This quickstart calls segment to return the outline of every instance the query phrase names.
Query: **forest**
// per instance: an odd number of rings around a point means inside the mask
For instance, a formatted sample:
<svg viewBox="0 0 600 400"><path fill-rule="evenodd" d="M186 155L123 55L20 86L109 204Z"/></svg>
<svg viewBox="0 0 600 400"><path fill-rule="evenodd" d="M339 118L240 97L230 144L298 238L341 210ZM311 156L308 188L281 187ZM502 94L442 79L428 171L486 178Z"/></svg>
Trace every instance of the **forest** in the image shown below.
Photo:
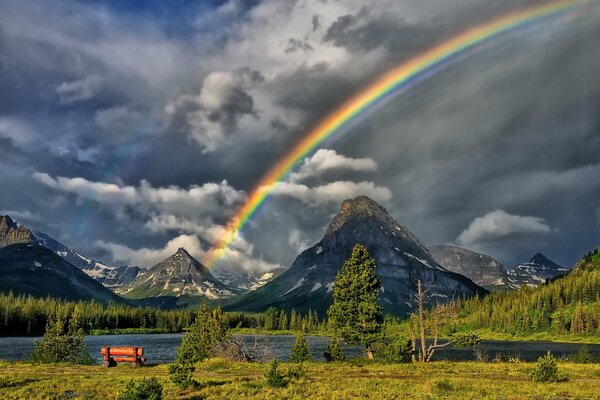
<svg viewBox="0 0 600 400"><path fill-rule="evenodd" d="M496 292L484 297L457 302L457 315L452 321L451 329L471 329L486 328L492 331L524 336L539 332L546 332L551 334L594 335L600 334L600 256L597 252L588 254L571 272L548 283L534 288L523 287L516 291Z"/></svg>

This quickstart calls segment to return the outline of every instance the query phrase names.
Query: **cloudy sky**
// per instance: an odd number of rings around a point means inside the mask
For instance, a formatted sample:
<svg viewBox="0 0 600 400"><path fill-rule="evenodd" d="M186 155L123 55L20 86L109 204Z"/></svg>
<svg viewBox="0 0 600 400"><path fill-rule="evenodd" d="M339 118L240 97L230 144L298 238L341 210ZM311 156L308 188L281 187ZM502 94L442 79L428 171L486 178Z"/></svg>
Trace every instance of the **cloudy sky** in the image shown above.
<svg viewBox="0 0 600 400"><path fill-rule="evenodd" d="M201 259L262 176L317 122L382 73L430 47L483 22L543 1L521 0L494 2L483 0L379 0L367 9L362 1L305 0L203 1L101 1L5 0L0 3L0 212L48 233L76 250L110 263L152 265L182 246ZM540 251L566 266L600 243L600 95L599 6L591 1L582 12L569 13L508 34L470 51L449 67L374 108L308 157L275 191L222 258L219 268L258 270L290 265L298 251L318 241L342 200L362 194L373 197L427 244L452 243L491 254L509 266Z"/></svg>

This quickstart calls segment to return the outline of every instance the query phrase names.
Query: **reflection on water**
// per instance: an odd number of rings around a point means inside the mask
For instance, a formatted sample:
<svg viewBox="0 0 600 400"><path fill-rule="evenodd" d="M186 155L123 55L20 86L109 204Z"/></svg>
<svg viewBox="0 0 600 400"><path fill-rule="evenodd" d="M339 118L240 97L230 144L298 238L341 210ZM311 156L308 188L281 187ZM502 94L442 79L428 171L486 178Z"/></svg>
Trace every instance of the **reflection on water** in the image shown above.
<svg viewBox="0 0 600 400"><path fill-rule="evenodd" d="M102 346L121 346L128 345L143 346L145 356L149 363L161 363L173 361L176 355L176 351L184 334L148 334L146 335L114 335L86 336L85 342L93 357L100 361L100 350ZM481 346L491 359L498 354L513 357L517 357L525 361L533 361L548 351L559 357L567 356L577 351L581 345L577 344L544 342L482 341ZM0 337L0 359L13 360L21 360L26 359L33 348L34 340L41 338L21 337ZM282 361L288 360L295 337L287 335L270 336L266 335L242 335L248 345L253 345L255 337L265 341L276 358ZM433 359L464 360L474 360L474 355L471 349L457 348L449 346L436 351ZM329 341L327 337L307 336L307 341L312 354L315 361L324 361L323 354ZM346 357L362 357L362 348L358 346L344 346ZM596 358L600 358L600 345L588 345L589 350Z"/></svg>

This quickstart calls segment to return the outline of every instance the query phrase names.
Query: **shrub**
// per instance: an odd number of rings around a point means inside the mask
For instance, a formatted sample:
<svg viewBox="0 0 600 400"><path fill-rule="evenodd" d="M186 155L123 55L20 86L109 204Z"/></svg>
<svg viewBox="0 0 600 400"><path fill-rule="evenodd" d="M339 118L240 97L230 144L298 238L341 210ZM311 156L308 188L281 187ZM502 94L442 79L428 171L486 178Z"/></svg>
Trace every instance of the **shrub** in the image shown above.
<svg viewBox="0 0 600 400"><path fill-rule="evenodd" d="M594 358L589 349L587 345L582 345L577 352L572 355L569 359L571 361L575 363L584 364L592 363L594 362Z"/></svg>
<svg viewBox="0 0 600 400"><path fill-rule="evenodd" d="M198 384L192 377L192 375L195 370L195 366L190 361L179 360L174 363L168 366L170 378L173 383L177 386L182 389L192 389L198 386Z"/></svg>
<svg viewBox="0 0 600 400"><path fill-rule="evenodd" d="M279 370L279 365L275 357L270 365L270 367L265 376L267 385L273 387L285 387L287 384L283 374Z"/></svg>
<svg viewBox="0 0 600 400"><path fill-rule="evenodd" d="M454 336L454 345L457 347L473 347L479 344L481 340L479 335L475 332L462 332L464 333L459 333Z"/></svg>
<svg viewBox="0 0 600 400"><path fill-rule="evenodd" d="M530 378L535 382L557 382L565 379L566 378L559 376L556 358L548 351L546 355L538 359L538 363L536 367L530 374Z"/></svg>
<svg viewBox="0 0 600 400"><path fill-rule="evenodd" d="M327 349L324 353L325 360L328 362L341 361L345 359L344 353L339 344L339 339L336 337L330 339Z"/></svg>
<svg viewBox="0 0 600 400"><path fill-rule="evenodd" d="M31 361L39 363L55 363L62 362L72 364L77 364L90 365L95 363L84 343L84 333L80 321L80 307L76 306L68 323L62 318L58 314L49 319L46 325L46 330L41 341L36 341L34 345L34 349L30 356Z"/></svg>
<svg viewBox="0 0 600 400"><path fill-rule="evenodd" d="M296 339L292 347L290 361L294 363L300 363L311 360L311 355L306 341L304 337L300 335Z"/></svg>
<svg viewBox="0 0 600 400"><path fill-rule="evenodd" d="M162 386L156 378L152 378L148 379L144 379L138 382L130 381L123 392L118 396L118 400L162 400Z"/></svg>
<svg viewBox="0 0 600 400"><path fill-rule="evenodd" d="M385 361L395 363L406 363L411 361L411 357L413 353L412 344L409 338L399 337L391 342L379 343L374 348L377 357Z"/></svg>
<svg viewBox="0 0 600 400"><path fill-rule="evenodd" d="M306 371L302 365L303 364L298 364L300 365L291 365L288 370L287 372L287 376L289 380L294 380L302 379L306 377Z"/></svg>

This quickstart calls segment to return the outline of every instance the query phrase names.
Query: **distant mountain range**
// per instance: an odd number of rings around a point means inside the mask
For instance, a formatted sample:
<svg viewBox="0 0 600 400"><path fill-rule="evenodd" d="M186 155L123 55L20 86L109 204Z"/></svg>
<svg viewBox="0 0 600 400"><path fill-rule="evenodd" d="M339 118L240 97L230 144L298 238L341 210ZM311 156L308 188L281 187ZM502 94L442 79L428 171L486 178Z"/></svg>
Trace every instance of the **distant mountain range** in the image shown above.
<svg viewBox="0 0 600 400"><path fill-rule="evenodd" d="M272 306L304 312L311 309L324 314L332 301L332 292L335 278L345 260L350 256L353 248L357 243L366 246L376 263L376 271L382 284L379 301L387 312L398 315L406 315L414 310L417 281L422 281L425 287L429 289L428 303L446 302L462 297L469 297L486 294L486 290L480 287L464 276L447 270L434 261L429 251L415 235L392 218L382 206L364 195L343 202L339 213L333 218L321 240L298 256L290 268L277 278L260 288L224 305L224 309L254 311L260 311Z"/></svg>
<svg viewBox="0 0 600 400"><path fill-rule="evenodd" d="M121 294L137 304L170 307L195 304L205 299L224 303L224 308L230 310L261 311L269 307L277 307L305 312L311 309L323 314L331 303L334 279L356 243L365 245L376 262L376 271L382 283L379 301L387 313L402 315L412 312L415 306L416 282L420 280L429 291L427 303L433 304L463 297L482 296L488 290L512 290L524 285L536 286L570 271L538 253L527 262L519 264L509 270L492 257L455 246L433 246L430 251L414 234L391 217L382 206L364 195L343 202L339 212L331 221L322 239L299 255L290 268L258 273L235 273L223 269L214 274L182 248L163 261L148 269L132 266L113 267L85 256L40 231L33 231L6 216L0 216L0 291L63 298L72 300L125 301L111 291Z"/></svg>
<svg viewBox="0 0 600 400"><path fill-rule="evenodd" d="M134 265L126 266L113 267L89 258L76 251L72 250L60 242L40 231L35 231L34 235L40 245L48 248L56 253L64 259L84 272L89 276L107 287L118 289L119 287L126 286L134 280L141 271L140 267Z"/></svg>

